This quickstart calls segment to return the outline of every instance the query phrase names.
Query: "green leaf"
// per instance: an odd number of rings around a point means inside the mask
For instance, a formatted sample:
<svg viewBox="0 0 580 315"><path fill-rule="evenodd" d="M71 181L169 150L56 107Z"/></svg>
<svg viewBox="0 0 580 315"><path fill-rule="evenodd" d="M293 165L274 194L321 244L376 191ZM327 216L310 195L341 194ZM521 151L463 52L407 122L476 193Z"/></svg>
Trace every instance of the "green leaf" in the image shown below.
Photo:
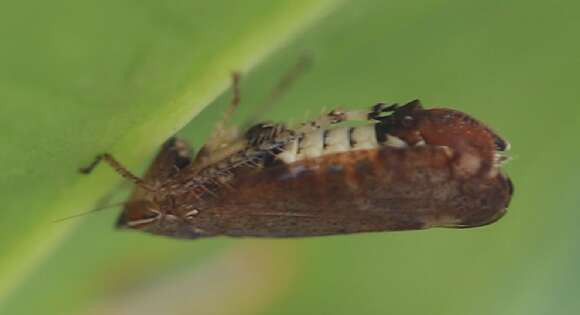
<svg viewBox="0 0 580 315"><path fill-rule="evenodd" d="M283 21L273 12L291 12L276 1L196 6L193 15L184 3L170 14L141 2L121 8L119 4L38 4L33 11L23 7L19 15L3 9L1 63L3 150L0 156L2 198L0 284L14 293L5 296L3 314L72 314L145 312L143 304L168 305L168 312L238 314L572 314L579 309L580 272L578 212L580 108L577 104L580 43L577 39L579 2L565 0L548 3L524 1L365 0L348 2L308 29L293 28L298 36L243 77L240 120L253 117L252 112L277 80L306 51L314 58L313 67L263 119L302 121L308 109L312 117L323 107L365 108L380 101L399 102L420 98L426 106L444 106L464 111L489 124L511 142L513 160L505 167L515 185L515 195L507 215L496 224L476 229L386 233L292 240L245 240L221 238L187 242L111 229L119 209L104 211L82 221L53 224L49 221L89 208L108 191L117 191L118 177L105 167L88 177L77 176L75 169L89 162L96 153L110 149L140 175L156 146L178 128L228 85L229 64L210 73L210 60L224 56L249 60L252 49L266 49L259 42L242 39L254 29L274 32L272 42L285 41L272 26ZM230 97L225 93L179 132L199 145ZM180 31L189 23L202 26L186 41ZM245 57L237 55L233 41L249 42ZM44 260L31 260L39 248L49 254ZM200 80L217 72L213 88ZM53 235L61 232L65 240L56 248ZM303 26L302 21L287 16L286 23ZM199 19L173 18L169 16L195 16ZM71 111L76 119L59 117ZM124 200L120 194L105 202ZM115 47L135 47L132 53ZM242 61L230 67L246 69ZM291 3L307 11L307 4ZM193 98L185 106L181 97ZM117 31L114 42L108 33Z"/></svg>

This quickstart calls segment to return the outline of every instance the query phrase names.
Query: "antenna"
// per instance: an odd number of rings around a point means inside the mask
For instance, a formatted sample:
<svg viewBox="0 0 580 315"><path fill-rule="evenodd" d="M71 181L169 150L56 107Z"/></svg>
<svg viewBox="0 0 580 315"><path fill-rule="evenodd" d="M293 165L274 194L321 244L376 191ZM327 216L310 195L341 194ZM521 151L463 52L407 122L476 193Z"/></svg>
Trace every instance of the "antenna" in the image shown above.
<svg viewBox="0 0 580 315"><path fill-rule="evenodd" d="M109 208L125 205L127 203L125 202L118 202L120 203L116 203L103 206L91 209L91 210L71 215L63 218L57 219L52 221L52 223L57 223L72 219L83 216L95 213L103 210Z"/></svg>

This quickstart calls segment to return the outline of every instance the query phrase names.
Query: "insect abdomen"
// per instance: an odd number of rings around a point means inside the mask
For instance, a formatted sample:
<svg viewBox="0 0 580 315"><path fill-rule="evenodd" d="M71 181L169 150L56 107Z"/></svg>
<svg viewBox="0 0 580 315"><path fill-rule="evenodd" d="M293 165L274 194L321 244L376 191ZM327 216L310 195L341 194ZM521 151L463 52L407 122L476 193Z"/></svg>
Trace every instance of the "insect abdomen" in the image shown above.
<svg viewBox="0 0 580 315"><path fill-rule="evenodd" d="M357 150L362 150L375 149L381 146L402 147L407 146L405 142L398 138L387 134L376 126L375 123L370 125L355 127L341 127L324 130L316 130L302 135L291 141L285 146L283 152L277 155L277 158L287 164L306 159L318 158L326 155L340 153Z"/></svg>

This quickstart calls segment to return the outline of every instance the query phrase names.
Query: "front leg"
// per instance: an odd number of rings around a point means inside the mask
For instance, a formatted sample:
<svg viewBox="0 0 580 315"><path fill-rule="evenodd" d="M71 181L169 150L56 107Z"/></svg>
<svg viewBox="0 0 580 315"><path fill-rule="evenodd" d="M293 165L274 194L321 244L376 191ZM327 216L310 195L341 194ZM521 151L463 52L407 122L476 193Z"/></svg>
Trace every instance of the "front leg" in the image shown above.
<svg viewBox="0 0 580 315"><path fill-rule="evenodd" d="M147 184L145 180L135 175L119 162L109 153L105 153L97 156L93 162L87 166L79 169L80 172L87 175L91 173L98 164L102 161L106 163L116 172L122 177L130 181L136 185L144 190L153 192L154 190L151 186Z"/></svg>
<svg viewBox="0 0 580 315"><path fill-rule="evenodd" d="M154 191L150 183L161 182L174 175L182 169L186 168L191 164L192 156L192 151L190 146L186 141L173 137L165 142L147 172L144 178L140 178L131 172L109 153L99 154L94 161L86 167L80 168L80 172L84 174L90 174L99 163L103 161L109 165L116 172L124 178L127 179L139 187L146 191Z"/></svg>

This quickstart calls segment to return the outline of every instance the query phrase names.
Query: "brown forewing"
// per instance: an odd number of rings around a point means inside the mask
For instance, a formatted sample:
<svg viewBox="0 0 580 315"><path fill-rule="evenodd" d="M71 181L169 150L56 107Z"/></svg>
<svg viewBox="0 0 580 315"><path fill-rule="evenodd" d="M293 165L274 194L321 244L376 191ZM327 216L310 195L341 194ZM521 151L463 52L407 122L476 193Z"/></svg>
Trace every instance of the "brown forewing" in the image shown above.
<svg viewBox="0 0 580 315"><path fill-rule="evenodd" d="M477 174L467 177L453 173L453 154L448 149L434 146L424 146L400 149L385 147L378 149L353 151L259 169L243 169L236 173L230 189L221 189L216 198L208 198L199 204L199 214L195 219L194 225L209 235L254 236L284 237L289 236L311 236L362 232L408 230L435 227L472 227L492 223L504 214L511 196L511 184L508 178L499 172L492 179L484 174Z"/></svg>

